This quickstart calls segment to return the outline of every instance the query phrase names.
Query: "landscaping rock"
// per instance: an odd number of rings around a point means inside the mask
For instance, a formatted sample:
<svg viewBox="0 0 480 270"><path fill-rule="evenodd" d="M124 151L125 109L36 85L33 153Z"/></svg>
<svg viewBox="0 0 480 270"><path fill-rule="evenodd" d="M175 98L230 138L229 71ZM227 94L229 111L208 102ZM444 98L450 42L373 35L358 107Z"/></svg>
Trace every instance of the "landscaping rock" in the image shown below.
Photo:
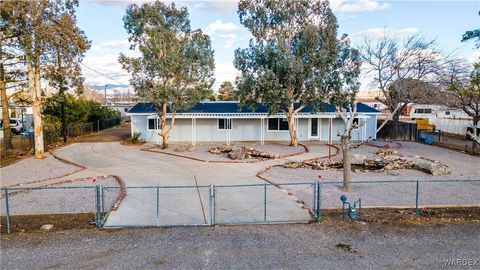
<svg viewBox="0 0 480 270"><path fill-rule="evenodd" d="M422 159L416 159L415 162L414 168L418 170L421 170L429 173L435 176L450 174L451 173L451 169L447 166L439 162L434 162Z"/></svg>
<svg viewBox="0 0 480 270"><path fill-rule="evenodd" d="M227 145L219 145L209 150L210 153L215 154L227 153L229 158L236 160L252 158L265 159L277 159L281 156L278 155L256 150L256 149L248 146L238 145L231 146Z"/></svg>
<svg viewBox="0 0 480 270"><path fill-rule="evenodd" d="M285 168L294 169L296 169L302 166L302 163L301 162L293 161L289 161L283 164L284 169Z"/></svg>
<svg viewBox="0 0 480 270"><path fill-rule="evenodd" d="M351 164L354 165L363 165L366 159L367 159L366 155L358 154L353 154L351 158Z"/></svg>
<svg viewBox="0 0 480 270"><path fill-rule="evenodd" d="M41 226L40 229L42 231L50 231L54 226L51 224L45 224Z"/></svg>
<svg viewBox="0 0 480 270"><path fill-rule="evenodd" d="M245 159L246 153L244 149L245 148L240 147L232 149L229 153L228 151L228 157L233 160L241 160Z"/></svg>
<svg viewBox="0 0 480 270"><path fill-rule="evenodd" d="M213 148L209 150L210 153L215 154L221 154L222 152L217 148Z"/></svg>
<svg viewBox="0 0 480 270"><path fill-rule="evenodd" d="M179 146L173 149L176 152L191 152L195 150L196 148L195 146L191 145L182 145L180 146Z"/></svg>

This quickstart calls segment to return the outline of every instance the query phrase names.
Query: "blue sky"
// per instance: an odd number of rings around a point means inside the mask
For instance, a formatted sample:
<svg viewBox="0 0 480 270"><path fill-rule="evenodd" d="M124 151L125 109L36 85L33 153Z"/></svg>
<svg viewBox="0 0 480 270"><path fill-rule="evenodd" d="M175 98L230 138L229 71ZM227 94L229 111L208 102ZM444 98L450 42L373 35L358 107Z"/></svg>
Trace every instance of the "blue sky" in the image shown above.
<svg viewBox="0 0 480 270"><path fill-rule="evenodd" d="M395 33L405 36L414 33L419 33L431 38L435 38L440 47L446 52L454 51L457 56L466 58L473 62L480 57L480 50L475 50L473 42L464 43L460 42L461 36L465 31L480 27L480 17L477 13L480 9L480 1L419 1L331 0L331 5L339 21L339 34L346 33L354 39L365 33L372 36L378 35L386 28ZM115 80L109 79L84 68L84 74L88 85L118 84L117 81L128 85L129 75L122 70L117 60L120 52L135 54L128 49L129 44L122 20L128 3L141 3L146 1L125 0L121 1L103 0L80 1L77 17L79 25L85 32L88 38L92 43L92 48L88 51L84 60L84 64L98 71L108 75ZM237 6L237 1L174 1L177 5L188 6L192 28L200 28L210 35L215 53L216 69L215 73L216 81L214 91L222 81L228 80L233 81L238 73L233 66L233 57L235 48L245 48L251 35L240 23L236 12ZM367 80L363 80L361 89L366 89L370 87Z"/></svg>

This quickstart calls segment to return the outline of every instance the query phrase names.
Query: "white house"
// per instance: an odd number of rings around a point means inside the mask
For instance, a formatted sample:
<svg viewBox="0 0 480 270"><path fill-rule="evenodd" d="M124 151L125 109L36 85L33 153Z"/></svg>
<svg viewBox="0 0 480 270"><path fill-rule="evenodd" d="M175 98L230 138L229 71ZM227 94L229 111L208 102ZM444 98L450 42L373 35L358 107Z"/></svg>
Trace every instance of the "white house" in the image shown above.
<svg viewBox="0 0 480 270"><path fill-rule="evenodd" d="M198 142L206 142L225 143L245 141L256 141L262 144L266 141L289 141L290 137L285 114L269 115L266 107L259 103L254 111L244 107L240 109L239 102L209 101L200 103L187 110L177 112L174 127L168 139L172 142L187 142L194 145ZM335 106L326 103L321 110L315 111L308 105L296 115L295 122L297 127L299 141L321 141L327 143L340 140L338 134L344 130L343 122L335 111ZM141 139L148 142L157 143L162 142L159 133L159 118L152 103L138 103L126 113L131 117L131 133L141 133ZM357 107L359 127L353 133L353 140L362 141L376 138L377 116L380 112L362 103L358 103ZM167 113L167 119L171 118L171 114Z"/></svg>

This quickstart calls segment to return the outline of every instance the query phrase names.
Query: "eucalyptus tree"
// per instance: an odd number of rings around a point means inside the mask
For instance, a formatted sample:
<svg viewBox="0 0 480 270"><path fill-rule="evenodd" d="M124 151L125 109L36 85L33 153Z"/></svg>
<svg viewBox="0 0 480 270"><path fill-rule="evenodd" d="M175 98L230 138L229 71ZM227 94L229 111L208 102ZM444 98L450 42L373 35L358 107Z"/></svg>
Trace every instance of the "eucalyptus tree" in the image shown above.
<svg viewBox="0 0 480 270"><path fill-rule="evenodd" d="M321 111L323 102L329 99L331 92L353 83L354 79L358 74L358 62L351 59L358 55L348 46L343 46L347 40L346 36L337 39L337 20L330 7L328 1L312 0L287 1L269 0L259 1L249 0L241 0L238 6L240 21L251 33L253 37L250 41L248 48L235 50L234 66L242 72L237 81L237 94L242 106L254 108L259 101L265 104L270 114L284 113L287 119L290 133L290 146L298 146L298 137L295 122L296 114L308 105Z"/></svg>
<svg viewBox="0 0 480 270"><path fill-rule="evenodd" d="M176 114L179 110L191 107L202 98L213 83L214 58L210 38L200 30L191 30L188 11L185 7L177 8L173 3L169 5L157 1L140 5L133 4L128 6L124 20L124 25L131 43L131 49L138 49L140 57L131 57L121 54L119 60L122 65L132 76L130 82L139 97L154 104L160 119L160 135L162 139L162 148L167 148L169 135L174 126ZM171 116L167 128L167 113Z"/></svg>
<svg viewBox="0 0 480 270"><path fill-rule="evenodd" d="M76 8L78 5L78 0L33 0L29 1L15 0L9 1L2 1L0 10L3 26L15 37L14 41L23 55L26 65L29 91L32 99L32 103L34 126L35 154L36 158L44 158L44 152L43 129L42 121L41 78L45 71L44 66L49 63L53 62L58 57L54 50L61 44L69 44L69 46L80 46L78 40L83 38L83 32L77 27L75 16Z"/></svg>

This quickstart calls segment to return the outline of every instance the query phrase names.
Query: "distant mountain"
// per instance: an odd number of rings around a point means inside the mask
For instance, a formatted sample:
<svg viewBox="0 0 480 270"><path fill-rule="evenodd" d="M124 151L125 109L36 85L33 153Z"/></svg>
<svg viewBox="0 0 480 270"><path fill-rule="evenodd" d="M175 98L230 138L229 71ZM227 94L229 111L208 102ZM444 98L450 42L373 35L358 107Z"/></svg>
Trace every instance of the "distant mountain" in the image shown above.
<svg viewBox="0 0 480 270"><path fill-rule="evenodd" d="M108 91L108 89L114 89L123 88L128 89L128 87L123 85L108 84L106 87ZM102 90L102 92L105 88L105 85L89 85L90 88L97 91Z"/></svg>

